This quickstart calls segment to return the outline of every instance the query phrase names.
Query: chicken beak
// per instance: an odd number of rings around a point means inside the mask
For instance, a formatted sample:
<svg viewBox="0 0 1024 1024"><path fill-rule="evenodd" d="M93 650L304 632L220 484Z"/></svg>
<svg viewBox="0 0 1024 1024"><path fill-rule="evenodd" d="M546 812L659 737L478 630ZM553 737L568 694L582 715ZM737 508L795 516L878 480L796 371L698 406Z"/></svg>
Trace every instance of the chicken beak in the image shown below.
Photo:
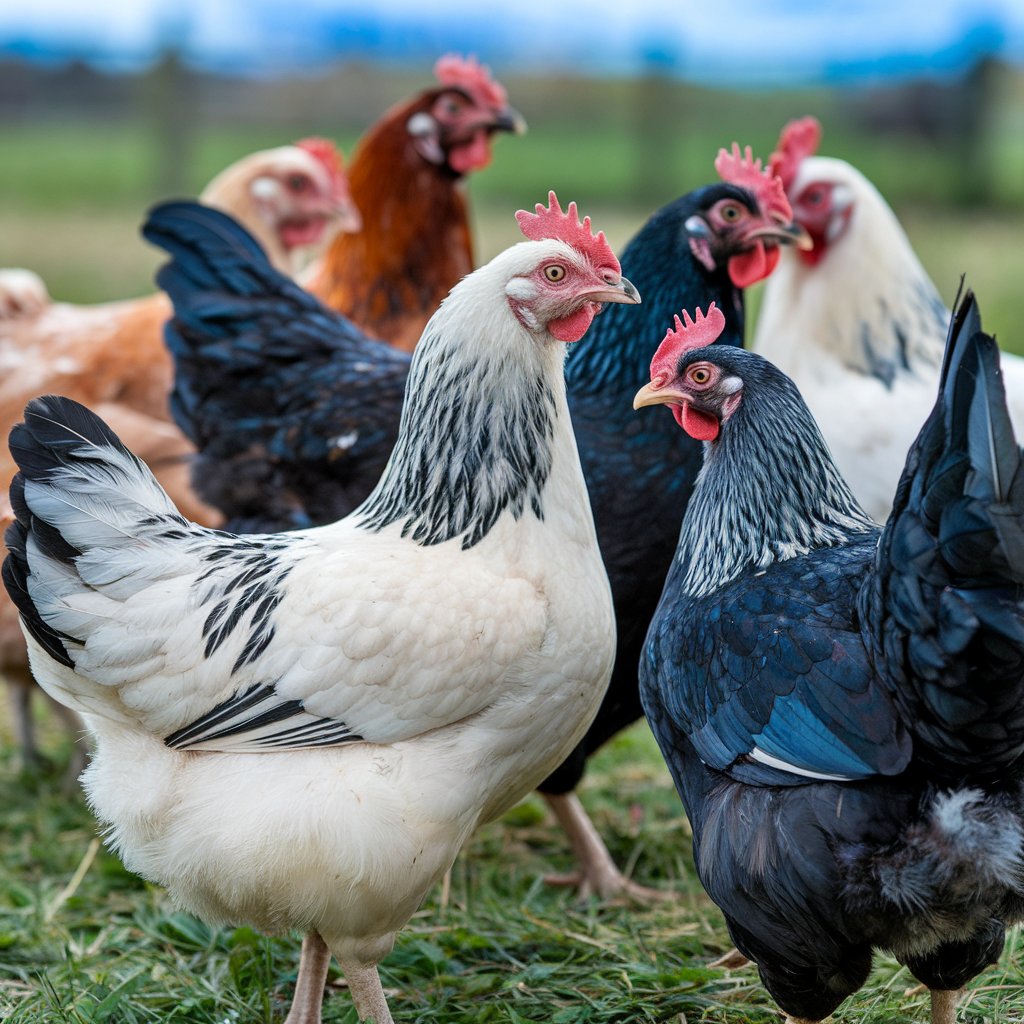
<svg viewBox="0 0 1024 1024"><path fill-rule="evenodd" d="M517 135L525 134L527 130L527 124L523 115L513 108L509 106L497 112L491 123L493 130L507 131Z"/></svg>
<svg viewBox="0 0 1024 1024"><path fill-rule="evenodd" d="M779 244L792 245L802 250L808 251L813 248L813 240L805 228L797 222L790 222L786 223L776 223L753 230L747 235L748 240L756 239L767 240L773 240Z"/></svg>
<svg viewBox="0 0 1024 1024"><path fill-rule="evenodd" d="M622 276L618 284L609 284L584 293L588 301L597 302L614 302L628 304L638 304L642 301L639 293L629 280Z"/></svg>
<svg viewBox="0 0 1024 1024"><path fill-rule="evenodd" d="M689 400L688 396L677 389L660 384L655 381L651 381L637 392L633 401L633 409L637 410L643 407L661 404L683 404Z"/></svg>

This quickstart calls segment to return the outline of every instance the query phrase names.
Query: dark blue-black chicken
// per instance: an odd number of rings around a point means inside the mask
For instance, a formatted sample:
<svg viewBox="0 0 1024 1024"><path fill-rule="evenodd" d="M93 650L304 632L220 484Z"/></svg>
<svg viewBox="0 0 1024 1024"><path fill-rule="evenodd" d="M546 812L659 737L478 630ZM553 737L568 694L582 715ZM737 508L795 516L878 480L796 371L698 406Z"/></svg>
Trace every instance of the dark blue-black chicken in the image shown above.
<svg viewBox="0 0 1024 1024"><path fill-rule="evenodd" d="M169 401L175 421L199 451L192 471L195 490L227 517L225 528L232 532L274 532L331 523L349 513L367 496L379 478L396 439L410 356L371 338L270 265L258 243L227 214L190 202L172 202L155 207L143 228L144 236L174 257L156 276L174 303L175 316L164 331L174 362L174 387Z"/></svg>
<svg viewBox="0 0 1024 1024"><path fill-rule="evenodd" d="M380 474L396 435L408 357L363 337L351 324L271 269L246 234L221 213L179 202L154 208L143 233L174 256L157 277L175 304L175 316L165 332L177 369L171 408L179 425L200 451L193 478L198 492L227 515L229 531L276 530L332 521L359 504ZM589 754L611 736L640 717L636 667L647 625L656 605L700 458L699 446L654 414L638 417L631 410L632 394L647 372L652 324L660 324L684 301L715 299L732 312L732 329L722 341L736 346L743 338L742 287L761 279L776 265L779 242L800 243L804 237L794 225L780 183L747 158L723 152L716 164L727 181L690 192L653 215L622 255L623 273L633 273L644 302L631 319L608 307L567 362L569 404L616 609L619 646L612 681L596 721L573 756L540 787L569 835L580 871L566 880L606 897L624 889L643 894L621 875L574 793Z"/></svg>
<svg viewBox="0 0 1024 1024"><path fill-rule="evenodd" d="M866 981L874 947L888 949L932 990L933 1022L953 1024L957 990L1000 955L1005 926L1024 918L1024 472L1006 409L996 344L981 329L975 299L968 293L952 321L937 403L912 448L884 530L867 517L840 476L798 391L785 374L753 353L707 345L721 321L715 313L667 336L652 365L652 381L637 396L638 404L668 403L682 428L705 441L705 460L641 662L641 699L693 826L695 865L707 891L724 912L736 946L757 964L766 988L794 1021L820 1021Z"/></svg>

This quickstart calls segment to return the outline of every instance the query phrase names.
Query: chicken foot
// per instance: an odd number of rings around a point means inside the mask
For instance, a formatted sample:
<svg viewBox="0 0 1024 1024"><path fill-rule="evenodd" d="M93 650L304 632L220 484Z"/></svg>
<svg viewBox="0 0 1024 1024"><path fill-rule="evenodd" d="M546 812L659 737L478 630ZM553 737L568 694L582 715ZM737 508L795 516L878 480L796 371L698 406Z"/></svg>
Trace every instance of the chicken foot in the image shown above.
<svg viewBox="0 0 1024 1024"><path fill-rule="evenodd" d="M720 957L708 964L708 967L729 970L733 970L741 968L751 963L749 959L736 948L732 948Z"/></svg>
<svg viewBox="0 0 1024 1024"><path fill-rule="evenodd" d="M560 886L577 886L580 899L586 900L595 895L604 901L621 895L640 902L650 902L672 898L671 894L639 885L626 878L615 864L603 840L574 792L558 795L542 794L568 838L578 866L577 870L567 875L552 875L544 878L548 884Z"/></svg>

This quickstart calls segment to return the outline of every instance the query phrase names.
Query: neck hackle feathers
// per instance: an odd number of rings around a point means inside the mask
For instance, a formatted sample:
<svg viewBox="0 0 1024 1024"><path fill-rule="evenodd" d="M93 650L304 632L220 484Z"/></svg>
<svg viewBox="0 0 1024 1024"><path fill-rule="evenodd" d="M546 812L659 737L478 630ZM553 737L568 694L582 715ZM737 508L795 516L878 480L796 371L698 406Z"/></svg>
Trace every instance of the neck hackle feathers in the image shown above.
<svg viewBox="0 0 1024 1024"><path fill-rule="evenodd" d="M677 314L674 319L674 329L669 330L660 344L651 362L651 379L654 384L662 386L675 375L680 358L684 352L713 344L725 328L726 320L721 310L712 301L705 315L698 307L692 320L686 310L682 311L682 321Z"/></svg>
<svg viewBox="0 0 1024 1024"><path fill-rule="evenodd" d="M593 234L589 215L580 223L576 202L570 202L567 211L563 212L554 191L549 191L549 204L546 208L538 203L534 214L522 209L514 215L523 234L527 239L536 241L555 239L563 241L579 251L597 268L610 271L617 275L621 274L620 264L607 240L603 231Z"/></svg>
<svg viewBox="0 0 1024 1024"><path fill-rule="evenodd" d="M477 103L484 107L503 108L507 103L507 93L503 86L492 77L489 67L481 64L472 56L464 58L456 54L447 54L438 59L433 68L435 77L441 85L461 89L471 96Z"/></svg>
<svg viewBox="0 0 1024 1024"><path fill-rule="evenodd" d="M792 218L792 212L781 180L771 167L763 168L761 160L753 158L752 149L748 145L742 152L738 143L734 142L731 153L722 147L713 165L723 181L750 190L755 196L763 211L783 222L789 222Z"/></svg>
<svg viewBox="0 0 1024 1024"><path fill-rule="evenodd" d="M778 176L787 190L792 186L803 160L817 152L820 143L822 132L821 125L813 115L787 122L781 133L777 147L769 159L768 169Z"/></svg>

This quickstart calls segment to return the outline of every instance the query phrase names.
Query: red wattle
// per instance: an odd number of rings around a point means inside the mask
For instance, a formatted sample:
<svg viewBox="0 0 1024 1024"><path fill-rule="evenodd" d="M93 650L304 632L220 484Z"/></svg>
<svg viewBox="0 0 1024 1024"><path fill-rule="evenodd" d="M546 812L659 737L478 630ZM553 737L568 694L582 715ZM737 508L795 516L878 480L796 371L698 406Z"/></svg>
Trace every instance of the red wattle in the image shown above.
<svg viewBox="0 0 1024 1024"><path fill-rule="evenodd" d="M746 288L765 278L774 270L779 258L779 249L775 245L768 249L762 241L758 241L749 251L733 255L728 262L728 270L733 284L739 288Z"/></svg>
<svg viewBox="0 0 1024 1024"><path fill-rule="evenodd" d="M311 219L286 221L279 228L280 237L286 247L290 249L296 247L317 244L323 235L326 223L325 218L319 217Z"/></svg>
<svg viewBox="0 0 1024 1024"><path fill-rule="evenodd" d="M711 441L717 438L720 426L716 417L696 409L688 402L680 405L671 405L672 412L679 426L695 439L703 441Z"/></svg>
<svg viewBox="0 0 1024 1024"><path fill-rule="evenodd" d="M575 312L565 317L553 320L548 323L548 331L558 340L568 343L576 342L581 339L588 329L600 305L589 302Z"/></svg>
<svg viewBox="0 0 1024 1024"><path fill-rule="evenodd" d="M449 152L448 163L453 170L460 174L464 174L485 168L491 160L491 154L488 135L484 129L480 129L474 133L469 141L453 147Z"/></svg>

